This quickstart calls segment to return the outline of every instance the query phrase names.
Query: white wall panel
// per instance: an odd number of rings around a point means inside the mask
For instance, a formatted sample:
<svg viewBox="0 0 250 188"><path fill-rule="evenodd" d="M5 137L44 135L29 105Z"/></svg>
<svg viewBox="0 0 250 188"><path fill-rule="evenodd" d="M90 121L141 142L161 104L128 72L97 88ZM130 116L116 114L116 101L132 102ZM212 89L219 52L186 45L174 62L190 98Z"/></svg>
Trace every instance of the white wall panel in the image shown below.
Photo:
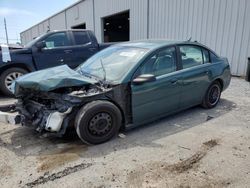
<svg viewBox="0 0 250 188"><path fill-rule="evenodd" d="M50 30L61 30L66 29L65 13L65 11L62 12L54 16L49 19L50 26Z"/></svg>
<svg viewBox="0 0 250 188"><path fill-rule="evenodd" d="M49 20L46 20L44 21L39 24L38 23L38 27L39 35L41 35L47 32L49 28Z"/></svg>
<svg viewBox="0 0 250 188"><path fill-rule="evenodd" d="M32 37L31 38L33 39L39 36L38 30L38 26L34 26L34 28L33 26L31 30L32 36L31 34Z"/></svg>
<svg viewBox="0 0 250 188"><path fill-rule="evenodd" d="M208 46L214 50L219 54L228 58L231 66L232 74L235 75L245 75L247 59L250 55L250 10L250 0L150 0L149 13L149 38L164 38L182 40L186 40L191 36L192 40L196 40Z"/></svg>
<svg viewBox="0 0 250 188"><path fill-rule="evenodd" d="M247 59L250 55L250 0L82 0L74 5L49 18L35 26L21 33L23 44L27 43L33 38L47 31L49 24L51 30L56 29L63 29L85 23L87 29L94 30L100 43L102 40L102 18L108 16L128 10L130 11L130 40L135 40L149 38L161 38L186 40L192 36L192 40L196 40L208 46L214 50L219 54L228 58L234 75L244 75L246 70Z"/></svg>
<svg viewBox="0 0 250 188"><path fill-rule="evenodd" d="M25 44L27 40L26 37L27 32L22 32L21 34L20 32L20 37L22 45L23 44Z"/></svg>
<svg viewBox="0 0 250 188"><path fill-rule="evenodd" d="M67 28L69 29L73 26L77 26L77 25L85 23L86 25L86 29L93 30L94 30L93 15L93 0L85 0L66 10Z"/></svg>

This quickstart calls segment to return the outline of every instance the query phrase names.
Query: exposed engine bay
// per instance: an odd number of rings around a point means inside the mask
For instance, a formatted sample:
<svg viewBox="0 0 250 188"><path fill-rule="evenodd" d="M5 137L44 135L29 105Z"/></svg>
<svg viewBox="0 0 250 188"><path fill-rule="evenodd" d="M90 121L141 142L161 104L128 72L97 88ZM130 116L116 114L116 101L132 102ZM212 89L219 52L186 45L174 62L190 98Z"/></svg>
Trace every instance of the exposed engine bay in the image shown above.
<svg viewBox="0 0 250 188"><path fill-rule="evenodd" d="M80 87L60 88L49 92L35 91L28 89L24 89L20 92L23 94L18 97L18 102L10 107L4 109L0 107L0 111L6 111L19 112L15 119L16 123L20 124L24 126L29 126L35 128L38 132L42 132L47 131L55 133L59 136L63 136L68 128L74 127L74 123L76 114L79 109L87 103L96 100L108 100L114 103L120 107L124 113L124 116L126 116L125 121L128 124L131 120L131 109L130 102L127 103L126 101L130 101L130 90L127 85L119 85L115 86L98 84L91 84Z"/></svg>

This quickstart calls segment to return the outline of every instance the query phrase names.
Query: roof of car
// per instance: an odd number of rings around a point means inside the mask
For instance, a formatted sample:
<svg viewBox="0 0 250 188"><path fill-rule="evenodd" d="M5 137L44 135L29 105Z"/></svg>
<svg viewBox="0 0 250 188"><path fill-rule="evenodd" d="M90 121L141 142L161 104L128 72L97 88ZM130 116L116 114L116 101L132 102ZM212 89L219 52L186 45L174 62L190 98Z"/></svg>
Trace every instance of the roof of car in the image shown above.
<svg viewBox="0 0 250 188"><path fill-rule="evenodd" d="M128 46L132 47L145 48L151 50L163 47L168 45L172 45L182 43L186 43L186 41L169 40L157 39L152 39L148 40L143 40L127 42L121 43L117 45L124 46Z"/></svg>
<svg viewBox="0 0 250 188"><path fill-rule="evenodd" d="M202 44L196 41L189 41L191 40L183 41L177 40L159 39L150 39L146 40L131 41L127 42L119 43L116 45L123 46L134 47L147 49L150 51L152 51L163 47L168 46L179 44L183 44L196 45L205 48L209 50L218 56L213 50Z"/></svg>

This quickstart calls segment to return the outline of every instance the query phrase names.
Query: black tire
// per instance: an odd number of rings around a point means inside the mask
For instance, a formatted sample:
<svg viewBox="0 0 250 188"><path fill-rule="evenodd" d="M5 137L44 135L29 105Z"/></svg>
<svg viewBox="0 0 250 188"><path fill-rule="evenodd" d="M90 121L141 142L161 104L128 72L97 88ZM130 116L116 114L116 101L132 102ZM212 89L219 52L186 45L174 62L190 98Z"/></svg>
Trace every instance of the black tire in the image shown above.
<svg viewBox="0 0 250 188"><path fill-rule="evenodd" d="M105 142L109 140L115 136L118 132L122 124L122 116L120 111L117 106L115 106L112 102L97 100L99 101L94 101L87 104L82 107L77 114L75 121L75 125L76 131L79 137L84 143L91 144L100 144Z"/></svg>
<svg viewBox="0 0 250 188"><path fill-rule="evenodd" d="M13 94L13 93L8 89L6 81L7 81L8 77L11 77L10 75L12 74L17 76L16 77L18 77L27 73L28 73L28 71L24 69L20 68L12 67L14 68L10 68L6 70L2 73L1 72L0 81L0 88L3 94L7 96L11 96L12 98ZM13 80L16 78L12 76Z"/></svg>
<svg viewBox="0 0 250 188"><path fill-rule="evenodd" d="M207 91L203 100L202 105L203 107L209 109L215 107L218 103L219 102L222 90L222 88L221 84L217 81L216 81L212 83L209 87Z"/></svg>

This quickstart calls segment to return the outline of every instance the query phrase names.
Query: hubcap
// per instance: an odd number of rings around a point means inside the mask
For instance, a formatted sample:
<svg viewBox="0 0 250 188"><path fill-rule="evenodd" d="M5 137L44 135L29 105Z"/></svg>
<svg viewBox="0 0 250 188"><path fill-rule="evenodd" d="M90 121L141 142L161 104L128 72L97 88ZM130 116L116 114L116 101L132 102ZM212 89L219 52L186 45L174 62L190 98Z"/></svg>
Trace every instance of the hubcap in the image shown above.
<svg viewBox="0 0 250 188"><path fill-rule="evenodd" d="M112 119L110 115L108 113L102 112L97 114L90 120L89 125L89 130L92 135L97 136L102 136L106 134L111 130L112 126Z"/></svg>
<svg viewBox="0 0 250 188"><path fill-rule="evenodd" d="M17 72L11 72L13 73L9 73L6 77L5 79L5 83L6 89L7 87L10 91L11 87L11 84L18 78L23 75L23 73Z"/></svg>
<svg viewBox="0 0 250 188"><path fill-rule="evenodd" d="M210 89L209 98L209 103L212 105L214 105L218 102L220 94L220 90L219 86L215 85Z"/></svg>

